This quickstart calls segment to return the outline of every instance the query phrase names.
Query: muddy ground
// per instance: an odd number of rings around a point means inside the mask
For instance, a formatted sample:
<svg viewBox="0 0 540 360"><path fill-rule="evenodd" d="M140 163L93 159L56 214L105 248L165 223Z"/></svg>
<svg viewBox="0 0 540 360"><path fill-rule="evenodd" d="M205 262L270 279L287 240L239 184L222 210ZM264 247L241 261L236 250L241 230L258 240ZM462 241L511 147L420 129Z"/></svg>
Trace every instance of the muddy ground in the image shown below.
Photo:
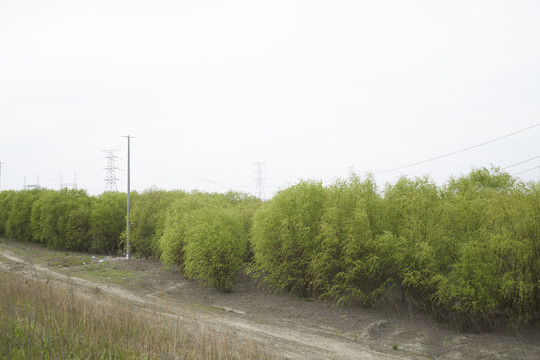
<svg viewBox="0 0 540 360"><path fill-rule="evenodd" d="M521 359L532 360L540 359L540 329L529 326L516 327L514 323L502 321L495 330L488 332L464 332L451 323L436 322L428 315L416 309L409 303L402 301L399 293L394 293L374 310L354 306L344 307L328 301L301 299L293 295L264 291L246 276L242 276L234 292L226 294L201 288L195 282L187 280L175 269L163 269L159 262L140 259L123 259L103 256L50 251L35 245L15 243L0 240L0 270L14 272L34 277L39 277L77 288L79 292L98 298L109 297L120 298L132 304L133 311L159 311L161 315L174 316L187 327L202 326L216 332L230 334L231 338L254 341L280 357L292 359Z"/></svg>

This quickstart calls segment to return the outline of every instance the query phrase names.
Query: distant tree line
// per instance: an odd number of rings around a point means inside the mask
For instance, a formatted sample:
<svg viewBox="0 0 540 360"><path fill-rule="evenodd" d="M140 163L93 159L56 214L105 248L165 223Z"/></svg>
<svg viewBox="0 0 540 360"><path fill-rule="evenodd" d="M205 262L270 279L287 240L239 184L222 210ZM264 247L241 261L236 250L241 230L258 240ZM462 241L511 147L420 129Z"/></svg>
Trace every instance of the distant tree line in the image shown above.
<svg viewBox="0 0 540 360"><path fill-rule="evenodd" d="M113 192L107 192L97 197L88 196L84 190L70 190L66 189L58 191L43 189L34 189L19 191L4 191L0 193L0 236L20 241L40 243L51 249L112 254L119 252L121 244L120 239L125 227L127 199L125 194Z"/></svg>
<svg viewBox="0 0 540 360"><path fill-rule="evenodd" d="M244 270L272 290L294 292L300 296L332 299L340 303L373 306L385 298L391 288L397 286L405 299L442 318L461 318L465 324L490 326L499 316L531 323L540 321L540 183L524 183L499 170L482 168L438 186L427 177L411 179L405 177L379 191L372 177L362 180L355 175L326 187L315 181L303 181L279 192L270 200L263 203L251 196L240 193L215 194L152 189L132 195L130 238L133 252L141 257L159 259L165 264L179 267L185 276L226 292L233 290L239 273ZM93 197L80 190L27 190L0 192L0 236L21 241L37 242L51 248L112 254L122 252L125 246L126 195L112 192Z"/></svg>

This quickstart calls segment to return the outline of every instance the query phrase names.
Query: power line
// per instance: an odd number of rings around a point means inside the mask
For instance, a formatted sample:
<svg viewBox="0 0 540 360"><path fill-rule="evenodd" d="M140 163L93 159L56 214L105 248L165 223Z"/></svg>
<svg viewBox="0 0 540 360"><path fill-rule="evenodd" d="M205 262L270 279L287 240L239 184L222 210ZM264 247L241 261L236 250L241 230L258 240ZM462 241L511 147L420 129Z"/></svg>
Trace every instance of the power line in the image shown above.
<svg viewBox="0 0 540 360"><path fill-rule="evenodd" d="M534 125L517 131L479 144L462 149L449 153L424 160L393 168L373 173L375 175L390 172L418 165L450 156L463 152L503 139L526 131L536 127L540 126L540 123Z"/></svg>
<svg viewBox="0 0 540 360"><path fill-rule="evenodd" d="M196 180L205 182L220 186L225 188L228 190L235 191L232 188L224 184L220 183L207 179L197 176L188 171L177 166L177 165L142 145L140 141L135 141L135 144L139 146L140 149L154 159L154 161L159 162L170 170L179 174L183 176L189 177Z"/></svg>
<svg viewBox="0 0 540 360"><path fill-rule="evenodd" d="M252 169L250 168L243 168L243 169L217 170L198 170L195 172L200 173L227 173L244 172L249 171Z"/></svg>
<svg viewBox="0 0 540 360"><path fill-rule="evenodd" d="M535 167L527 169L528 170L524 170L513 174L510 176L513 176L527 172L537 169L540 169L540 166L535 166Z"/></svg>
<svg viewBox="0 0 540 360"><path fill-rule="evenodd" d="M536 157L531 158L514 164L507 166L501 169L504 169L502 170L506 169L522 164L538 158L540 158L540 156L536 156Z"/></svg>

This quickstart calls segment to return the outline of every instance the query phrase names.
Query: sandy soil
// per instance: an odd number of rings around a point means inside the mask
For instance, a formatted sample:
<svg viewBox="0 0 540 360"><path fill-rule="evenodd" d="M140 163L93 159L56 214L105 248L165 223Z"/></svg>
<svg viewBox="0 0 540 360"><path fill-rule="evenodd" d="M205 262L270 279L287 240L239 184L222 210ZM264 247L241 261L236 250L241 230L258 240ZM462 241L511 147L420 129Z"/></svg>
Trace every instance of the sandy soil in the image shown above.
<svg viewBox="0 0 540 360"><path fill-rule="evenodd" d="M365 309L358 307L337 307L334 303L323 301L307 301L288 294L272 294L259 289L253 281L246 277L241 277L236 290L228 294L199 288L196 283L186 280L175 270L164 270L158 262L135 259L129 261L119 258L96 257L84 265L59 266L48 261L49 257L35 256L37 250L41 253L49 251L42 249L24 252L24 245L2 242L0 249L0 270L15 272L31 277L36 276L77 288L79 292L88 296L109 296L126 300L133 305L134 311L159 311L160 315L176 317L185 327L208 329L212 331L234 334L234 338L252 340L284 358L297 359L518 359L535 360L540 358L540 330L528 327L517 330L509 324L502 324L496 332L478 334L458 332L449 325L435 322L427 315L416 310L409 304L402 302L398 294L375 309ZM86 270L91 263L95 267L113 264L115 271L136 275L113 280L106 274L101 278ZM61 257L60 253L49 252Z"/></svg>

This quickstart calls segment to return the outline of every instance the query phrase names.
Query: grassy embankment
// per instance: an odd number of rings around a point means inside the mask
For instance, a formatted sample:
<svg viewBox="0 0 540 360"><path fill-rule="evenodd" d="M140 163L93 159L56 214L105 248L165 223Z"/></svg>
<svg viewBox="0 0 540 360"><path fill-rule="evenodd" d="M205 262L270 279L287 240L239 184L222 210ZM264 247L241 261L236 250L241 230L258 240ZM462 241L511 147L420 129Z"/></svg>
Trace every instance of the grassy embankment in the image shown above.
<svg viewBox="0 0 540 360"><path fill-rule="evenodd" d="M229 334L220 334L199 329L187 330L181 327L180 320L172 318L158 312L134 311L123 301L108 298L75 294L73 289L62 287L51 282L38 279L30 280L22 276L10 273L0 272L0 358L15 359L162 359L225 359L272 358L253 342L243 342Z"/></svg>

